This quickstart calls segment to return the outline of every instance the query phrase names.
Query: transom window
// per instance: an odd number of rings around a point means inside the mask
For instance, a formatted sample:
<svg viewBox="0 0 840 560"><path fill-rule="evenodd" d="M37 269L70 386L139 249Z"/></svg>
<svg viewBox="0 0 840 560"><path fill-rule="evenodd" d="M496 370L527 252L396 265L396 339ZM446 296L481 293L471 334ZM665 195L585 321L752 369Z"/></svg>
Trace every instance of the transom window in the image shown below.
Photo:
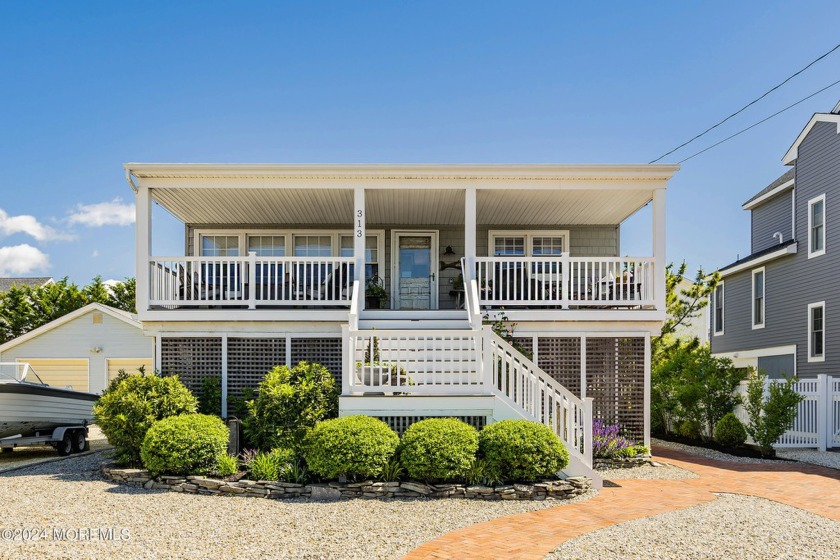
<svg viewBox="0 0 840 560"><path fill-rule="evenodd" d="M294 256L305 257L328 257L333 255L332 248L332 238L328 235L294 235Z"/></svg>
<svg viewBox="0 0 840 560"><path fill-rule="evenodd" d="M825 361L825 302L819 302L808 305L809 332L808 347L808 362L814 362Z"/></svg>
<svg viewBox="0 0 840 560"><path fill-rule="evenodd" d="M223 235L204 235L201 239L201 255L206 256L220 257L227 256L239 256L239 236Z"/></svg>
<svg viewBox="0 0 840 560"><path fill-rule="evenodd" d="M825 253L825 193L809 201L808 206L808 224L809 230L808 234L809 250L809 258L819 256Z"/></svg>
<svg viewBox="0 0 840 560"><path fill-rule="evenodd" d="M724 283L720 282L716 287L714 293L714 330L715 334L723 334L724 330Z"/></svg>
<svg viewBox="0 0 840 560"><path fill-rule="evenodd" d="M765 269L761 268L753 271L753 306L752 304L753 317L752 322L753 328L760 328L764 327L765 317Z"/></svg>
<svg viewBox="0 0 840 560"><path fill-rule="evenodd" d="M258 235L256 236L248 236L248 252L255 252L257 256L286 256L285 236L271 235Z"/></svg>

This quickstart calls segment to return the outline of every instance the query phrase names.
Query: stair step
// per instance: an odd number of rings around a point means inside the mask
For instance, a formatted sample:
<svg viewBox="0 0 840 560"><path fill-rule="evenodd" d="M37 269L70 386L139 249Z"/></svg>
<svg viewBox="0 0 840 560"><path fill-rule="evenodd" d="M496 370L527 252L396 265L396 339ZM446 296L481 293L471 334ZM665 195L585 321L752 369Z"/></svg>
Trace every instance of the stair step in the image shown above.
<svg viewBox="0 0 840 560"><path fill-rule="evenodd" d="M438 319L359 319L359 328L363 330L375 329L384 330L466 330L470 328L469 321L465 320Z"/></svg>

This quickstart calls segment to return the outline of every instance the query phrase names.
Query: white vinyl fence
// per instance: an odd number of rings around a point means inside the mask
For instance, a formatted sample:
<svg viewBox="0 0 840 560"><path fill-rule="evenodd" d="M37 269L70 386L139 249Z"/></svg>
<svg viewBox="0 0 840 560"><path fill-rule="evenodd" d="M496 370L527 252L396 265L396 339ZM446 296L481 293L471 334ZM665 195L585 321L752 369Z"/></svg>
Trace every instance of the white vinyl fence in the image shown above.
<svg viewBox="0 0 840 560"><path fill-rule="evenodd" d="M816 448L822 451L834 447L840 447L840 378L826 375L819 375L815 378L804 379L797 382L794 387L804 398L798 406L797 416L792 427L775 444L775 448ZM734 412L745 425L750 421L744 406L738 405ZM742 381L737 390L742 397L746 398L748 381Z"/></svg>

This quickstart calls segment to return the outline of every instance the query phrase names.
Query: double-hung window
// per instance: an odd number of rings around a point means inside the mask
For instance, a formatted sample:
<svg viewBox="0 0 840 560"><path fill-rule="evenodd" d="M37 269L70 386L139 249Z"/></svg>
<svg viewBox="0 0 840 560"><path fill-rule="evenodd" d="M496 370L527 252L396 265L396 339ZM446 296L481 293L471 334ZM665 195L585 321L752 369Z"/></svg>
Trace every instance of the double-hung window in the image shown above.
<svg viewBox="0 0 840 560"><path fill-rule="evenodd" d="M808 337L808 362L821 362L825 360L825 301L808 305L809 339Z"/></svg>
<svg viewBox="0 0 840 560"><path fill-rule="evenodd" d="M379 265L379 239L377 235L367 235L365 241L365 277L367 283L373 278L376 277L381 281ZM354 257L354 237L351 235L341 235L340 240L340 256L345 257ZM351 272L353 268L351 265Z"/></svg>
<svg viewBox="0 0 840 560"><path fill-rule="evenodd" d="M825 254L826 235L825 226L825 193L808 201L808 258L819 256Z"/></svg>
<svg viewBox="0 0 840 560"><path fill-rule="evenodd" d="M752 271L752 329L764 328L765 324L765 270L763 267Z"/></svg>
<svg viewBox="0 0 840 560"><path fill-rule="evenodd" d="M724 334L724 282L721 281L716 287L714 293L714 334L719 335Z"/></svg>

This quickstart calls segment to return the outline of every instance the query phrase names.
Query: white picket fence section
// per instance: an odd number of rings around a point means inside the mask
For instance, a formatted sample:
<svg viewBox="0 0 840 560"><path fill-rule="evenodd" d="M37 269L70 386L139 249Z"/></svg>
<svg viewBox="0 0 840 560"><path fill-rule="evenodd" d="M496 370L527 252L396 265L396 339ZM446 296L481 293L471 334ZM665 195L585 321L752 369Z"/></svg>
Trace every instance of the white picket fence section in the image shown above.
<svg viewBox="0 0 840 560"><path fill-rule="evenodd" d="M834 447L840 447L840 378L821 374L816 378L799 380L794 386L795 390L804 397L798 406L796 418L792 427L775 444L775 448L816 448L822 451ZM738 405L734 412L745 425L750 421L744 406ZM735 392L746 398L748 381L742 381ZM755 443L750 439L747 443Z"/></svg>

